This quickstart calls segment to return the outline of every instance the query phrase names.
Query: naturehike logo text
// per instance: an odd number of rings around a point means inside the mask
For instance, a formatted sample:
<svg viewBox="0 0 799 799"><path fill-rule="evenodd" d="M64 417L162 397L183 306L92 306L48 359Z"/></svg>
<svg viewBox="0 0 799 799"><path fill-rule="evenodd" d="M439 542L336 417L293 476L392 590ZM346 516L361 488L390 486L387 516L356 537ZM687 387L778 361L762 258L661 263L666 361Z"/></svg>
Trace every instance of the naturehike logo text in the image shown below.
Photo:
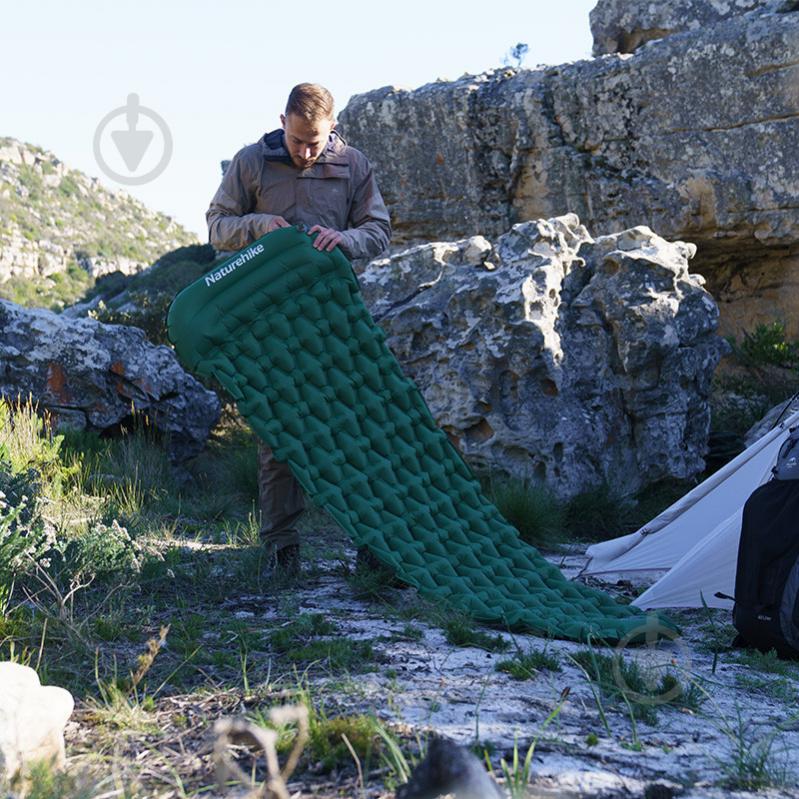
<svg viewBox="0 0 799 799"><path fill-rule="evenodd" d="M225 276L233 272L237 267L242 265L264 251L264 247L261 243L244 251L233 261L229 262L213 273L205 276L206 285L209 286L216 282Z"/></svg>

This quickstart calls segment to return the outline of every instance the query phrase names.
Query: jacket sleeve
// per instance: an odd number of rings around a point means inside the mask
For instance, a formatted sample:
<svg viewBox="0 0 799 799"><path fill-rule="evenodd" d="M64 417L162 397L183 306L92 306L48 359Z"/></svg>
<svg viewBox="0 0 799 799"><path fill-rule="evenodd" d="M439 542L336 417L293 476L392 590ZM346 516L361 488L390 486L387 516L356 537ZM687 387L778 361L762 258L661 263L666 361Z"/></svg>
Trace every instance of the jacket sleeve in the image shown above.
<svg viewBox="0 0 799 799"><path fill-rule="evenodd" d="M275 215L262 213L250 213L255 203L255 182L259 177L248 165L244 150L240 150L232 159L206 213L210 244L217 250L228 251L240 250L267 233L268 225Z"/></svg>
<svg viewBox="0 0 799 799"><path fill-rule="evenodd" d="M371 165L366 161L365 168L355 189L348 222L349 228L343 231L343 240L340 246L346 255L351 259L376 257L387 248L391 235L390 217L378 187Z"/></svg>

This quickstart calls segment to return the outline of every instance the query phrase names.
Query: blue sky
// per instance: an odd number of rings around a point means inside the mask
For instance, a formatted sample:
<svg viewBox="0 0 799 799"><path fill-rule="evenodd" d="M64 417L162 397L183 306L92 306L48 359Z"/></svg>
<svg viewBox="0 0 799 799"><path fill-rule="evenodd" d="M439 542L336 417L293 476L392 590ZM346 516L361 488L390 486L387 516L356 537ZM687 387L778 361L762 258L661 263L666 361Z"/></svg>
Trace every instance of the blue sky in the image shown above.
<svg viewBox="0 0 799 799"><path fill-rule="evenodd" d="M591 45L588 15L597 0L524 0L490 3L410 0L391 5L364 1L291 4L234 0L227 2L148 0L134 3L17 1L3 4L0 46L0 136L7 135L49 149L70 166L97 177L112 190L120 186L102 174L93 153L93 139L99 122L112 110L125 105L128 94L138 93L141 105L162 116L173 136L173 155L166 169L149 184L124 188L152 208L166 213L207 241L204 213L220 179L219 161L277 126L290 87L305 80L320 82L331 90L340 110L351 95L388 85L411 89L440 78L451 79L500 65L507 50L519 41L530 44L525 66L561 63L589 57ZM149 118L142 118L139 128L155 130L154 144L142 162L139 172L150 170L158 160L161 137ZM105 154L109 132L101 140ZM120 116L115 128L125 127Z"/></svg>

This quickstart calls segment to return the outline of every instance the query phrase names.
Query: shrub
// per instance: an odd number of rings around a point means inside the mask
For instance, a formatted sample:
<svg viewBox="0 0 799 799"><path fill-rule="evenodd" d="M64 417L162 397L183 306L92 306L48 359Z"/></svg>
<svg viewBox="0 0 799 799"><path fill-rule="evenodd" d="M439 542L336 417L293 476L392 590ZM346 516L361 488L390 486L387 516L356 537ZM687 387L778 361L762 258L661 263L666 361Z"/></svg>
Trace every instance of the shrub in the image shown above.
<svg viewBox="0 0 799 799"><path fill-rule="evenodd" d="M509 477L495 481L492 477L483 481L488 498L496 505L500 512L519 532L522 539L537 546L550 545L563 541L564 521L564 510L557 498L546 487L514 478Z"/></svg>
<svg viewBox="0 0 799 799"><path fill-rule="evenodd" d="M744 331L740 344L733 336L727 338L732 348L734 355L742 365L751 367L776 366L791 369L799 369L799 341L786 341L785 324L779 320L768 324L758 324L753 332Z"/></svg>
<svg viewBox="0 0 799 799"><path fill-rule="evenodd" d="M35 469L31 468L19 473L14 473L11 469L3 448L0 444L0 492L3 496L4 509L9 513L14 512L15 519L8 524L13 530L19 526L30 528L38 518L38 509L41 491L40 475Z"/></svg>
<svg viewBox="0 0 799 799"><path fill-rule="evenodd" d="M156 262L156 266L160 268L173 264L179 264L187 262L192 262L200 264L208 264L209 268L211 263L215 260L216 256L214 248L209 244L195 244L177 248L161 256Z"/></svg>
<svg viewBox="0 0 799 799"><path fill-rule="evenodd" d="M763 417L770 408L794 395L799 389L799 341L787 339L785 325L781 320L767 324L760 324L752 332L744 331L739 342L733 337L726 338L731 346L731 357L724 362L725 368L715 375L713 381L712 416L709 462L717 467L744 449L744 436L750 428Z"/></svg>
<svg viewBox="0 0 799 799"><path fill-rule="evenodd" d="M632 502L606 483L573 497L566 506L565 523L571 534L581 539L596 540L603 540L610 536L616 536L626 532L629 526L632 507Z"/></svg>
<svg viewBox="0 0 799 799"><path fill-rule="evenodd" d="M61 180L58 187L58 190L61 195L66 198L70 198L74 196L77 196L81 193L77 182L71 175L67 174Z"/></svg>
<svg viewBox="0 0 799 799"><path fill-rule="evenodd" d="M36 468L43 476L58 466L60 449L63 437L59 435L54 435L47 419L38 415L37 406L31 399L11 402L0 398L0 445L3 449L2 456L14 473L20 473L29 468Z"/></svg>
<svg viewBox="0 0 799 799"><path fill-rule="evenodd" d="M126 530L114 519L109 526L101 522L95 522L82 534L69 539L60 539L52 543L44 554L50 575L58 585L65 586L81 582L86 583L95 580L120 579L125 572L138 571L142 561L141 553Z"/></svg>
<svg viewBox="0 0 799 799"><path fill-rule="evenodd" d="M46 538L43 525L37 509L38 487L35 470L16 475L11 471L0 447L0 618L5 616L16 579L28 570L27 564L40 558L46 547Z"/></svg>

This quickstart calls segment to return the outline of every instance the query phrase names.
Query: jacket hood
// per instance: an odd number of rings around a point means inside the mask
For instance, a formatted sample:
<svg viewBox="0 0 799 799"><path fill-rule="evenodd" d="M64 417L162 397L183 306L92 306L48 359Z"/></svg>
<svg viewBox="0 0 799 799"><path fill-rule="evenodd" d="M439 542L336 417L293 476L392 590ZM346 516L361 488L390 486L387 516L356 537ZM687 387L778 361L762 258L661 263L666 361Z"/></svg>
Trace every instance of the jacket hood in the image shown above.
<svg viewBox="0 0 799 799"><path fill-rule="evenodd" d="M280 128L264 134L258 142L260 146L263 157L269 160L277 160L292 163L289 154L284 145L284 130ZM326 147L315 163L337 162L344 154L347 144L343 137L334 129L330 134Z"/></svg>

